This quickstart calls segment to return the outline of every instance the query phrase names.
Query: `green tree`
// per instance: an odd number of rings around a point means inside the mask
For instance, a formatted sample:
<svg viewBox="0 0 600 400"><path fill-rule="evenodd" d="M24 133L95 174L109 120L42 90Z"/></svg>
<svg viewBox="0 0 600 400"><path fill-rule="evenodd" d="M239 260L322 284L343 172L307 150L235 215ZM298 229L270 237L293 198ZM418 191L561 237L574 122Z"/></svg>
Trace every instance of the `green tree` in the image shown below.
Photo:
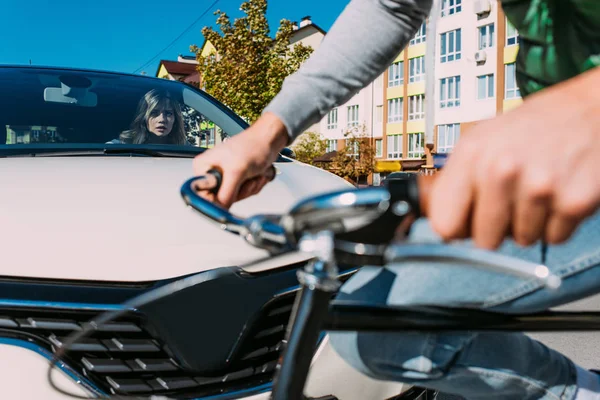
<svg viewBox="0 0 600 400"><path fill-rule="evenodd" d="M294 142L291 147L294 150L297 160L310 165L315 165L314 159L325 154L327 150L327 142L320 133L307 131L301 134Z"/></svg>
<svg viewBox="0 0 600 400"><path fill-rule="evenodd" d="M228 15L218 9L215 13L220 32L215 31L210 27L204 27L202 31L203 37L214 46L217 54L202 55L198 46L191 46L191 51L196 53L203 89L251 123L257 119L263 110L279 91L285 78L296 71L312 52L312 47L296 44L290 47L290 40L293 33L292 22L282 19L274 39L270 35L270 28L266 17L267 0L248 0L240 6L245 15L232 23Z"/></svg>
<svg viewBox="0 0 600 400"><path fill-rule="evenodd" d="M332 160L328 169L337 175L358 184L360 177L367 176L374 172L375 168L375 149L370 138L366 134L366 127L362 125L357 127L349 128L344 135L346 142L344 147Z"/></svg>

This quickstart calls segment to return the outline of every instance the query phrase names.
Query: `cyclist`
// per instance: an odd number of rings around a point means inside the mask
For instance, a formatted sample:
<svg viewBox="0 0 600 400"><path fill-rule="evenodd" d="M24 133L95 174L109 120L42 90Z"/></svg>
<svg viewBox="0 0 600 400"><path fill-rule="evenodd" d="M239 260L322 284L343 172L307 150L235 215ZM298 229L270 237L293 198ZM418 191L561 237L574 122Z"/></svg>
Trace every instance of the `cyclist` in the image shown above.
<svg viewBox="0 0 600 400"><path fill-rule="evenodd" d="M385 270L365 267L342 287L339 298L390 304L446 304L512 312L540 311L600 292L600 188L600 179L593 169L600 146L600 79L600 6L596 0L499 0L505 13L520 34L521 45L517 61L517 82L526 101L517 109L483 122L464 133L432 189L428 219L419 221L410 237L415 240L450 241L468 251L473 245L545 264L565 281L559 291L550 292L529 281L442 263L417 263L390 266ZM259 192L267 182L266 175L279 150L382 73L408 43L430 11L432 0L351 0L315 53L296 73L285 80L282 89L257 121L241 134L195 158L193 171L199 175L216 166L223 171L224 179L216 200L225 207ZM375 378L413 383L472 399L600 399L600 378L563 355L520 333L390 334L392 333L331 333L332 346L354 367Z"/></svg>

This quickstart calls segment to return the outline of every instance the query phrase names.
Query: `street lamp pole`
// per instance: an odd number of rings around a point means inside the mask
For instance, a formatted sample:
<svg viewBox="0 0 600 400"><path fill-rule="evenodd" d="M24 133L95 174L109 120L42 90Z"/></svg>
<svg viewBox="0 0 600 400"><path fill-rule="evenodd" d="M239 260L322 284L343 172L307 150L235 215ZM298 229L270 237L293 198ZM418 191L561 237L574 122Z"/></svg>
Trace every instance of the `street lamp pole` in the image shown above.
<svg viewBox="0 0 600 400"><path fill-rule="evenodd" d="M426 165L433 165L433 160L432 153L434 146L435 114L435 91L436 81L435 76L436 54L437 30L437 21L440 15L441 10L440 5L440 0L433 0L431 11L426 29L426 72L425 77L426 81L425 96L425 145L428 150L426 153L427 158Z"/></svg>

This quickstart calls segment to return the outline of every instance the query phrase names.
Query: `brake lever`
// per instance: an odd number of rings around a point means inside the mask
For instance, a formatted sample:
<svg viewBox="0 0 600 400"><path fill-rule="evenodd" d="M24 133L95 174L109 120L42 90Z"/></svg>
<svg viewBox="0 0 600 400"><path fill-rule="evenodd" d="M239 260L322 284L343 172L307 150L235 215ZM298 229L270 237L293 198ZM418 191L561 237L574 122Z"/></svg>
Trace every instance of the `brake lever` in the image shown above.
<svg viewBox="0 0 600 400"><path fill-rule="evenodd" d="M410 261L435 261L497 272L506 275L511 275L526 279L533 279L552 291L557 289L562 285L562 280L559 276L552 273L547 266L494 252L476 248L470 248L458 247L445 244L431 243L421 243L407 242L409 243L391 245L386 249L384 257L386 265Z"/></svg>

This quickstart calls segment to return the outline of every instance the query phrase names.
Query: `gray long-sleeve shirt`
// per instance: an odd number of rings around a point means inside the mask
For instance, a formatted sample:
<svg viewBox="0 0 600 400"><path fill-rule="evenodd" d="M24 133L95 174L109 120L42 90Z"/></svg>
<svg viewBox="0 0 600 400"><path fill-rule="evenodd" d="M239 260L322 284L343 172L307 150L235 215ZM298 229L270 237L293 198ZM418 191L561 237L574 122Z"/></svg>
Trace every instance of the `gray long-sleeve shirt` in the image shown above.
<svg viewBox="0 0 600 400"><path fill-rule="evenodd" d="M325 37L320 46L302 66L285 80L281 90L264 111L273 113L282 120L292 141L311 125L319 121L333 108L345 102L380 75L406 46L429 14L433 0L352 0L344 10Z"/></svg>

